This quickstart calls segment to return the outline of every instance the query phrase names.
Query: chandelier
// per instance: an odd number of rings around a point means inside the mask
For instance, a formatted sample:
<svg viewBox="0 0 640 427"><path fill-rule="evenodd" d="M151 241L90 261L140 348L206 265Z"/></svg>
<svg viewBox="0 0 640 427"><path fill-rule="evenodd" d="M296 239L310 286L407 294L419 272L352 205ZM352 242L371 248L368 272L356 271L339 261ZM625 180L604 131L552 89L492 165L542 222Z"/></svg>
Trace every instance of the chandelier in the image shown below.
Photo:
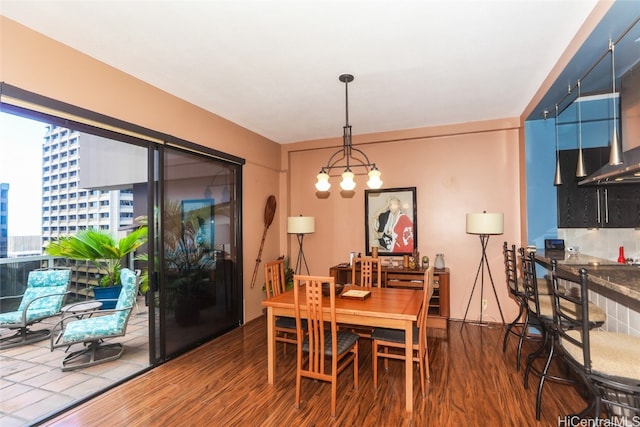
<svg viewBox="0 0 640 427"><path fill-rule="evenodd" d="M327 192L331 186L328 172L333 169L343 169L342 178L340 186L344 191L353 191L356 185L354 178L355 176L351 168L361 167L366 169L369 178L367 182L368 187L374 189L380 188L383 182L380 180L381 173L377 168L375 163L371 163L365 153L352 145L352 129L349 123L348 98L348 83L354 81L354 76L350 74L341 74L338 79L345 84L345 100L346 122L343 128L343 144L342 148L332 154L325 167L323 166L317 176L316 189L320 192Z"/></svg>

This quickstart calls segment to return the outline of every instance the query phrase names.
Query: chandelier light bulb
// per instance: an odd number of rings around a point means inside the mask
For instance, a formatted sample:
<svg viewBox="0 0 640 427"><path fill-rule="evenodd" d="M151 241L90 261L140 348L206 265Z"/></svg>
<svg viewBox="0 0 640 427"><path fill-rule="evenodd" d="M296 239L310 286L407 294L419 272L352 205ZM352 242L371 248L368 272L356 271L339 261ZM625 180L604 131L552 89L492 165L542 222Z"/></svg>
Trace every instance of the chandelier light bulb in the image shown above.
<svg viewBox="0 0 640 427"><path fill-rule="evenodd" d="M369 180L367 182L367 186L372 189L380 189L383 183L381 179L380 180L381 173L377 168L373 168L373 169L369 171L368 176L369 176Z"/></svg>
<svg viewBox="0 0 640 427"><path fill-rule="evenodd" d="M317 181L315 185L316 189L321 192L325 192L329 190L331 186L329 182L329 176L323 169L317 176Z"/></svg>
<svg viewBox="0 0 640 427"><path fill-rule="evenodd" d="M354 180L354 176L356 176L349 170L344 170L346 171L342 173L342 180L340 184L341 188L346 191L351 191L355 188L356 184Z"/></svg>

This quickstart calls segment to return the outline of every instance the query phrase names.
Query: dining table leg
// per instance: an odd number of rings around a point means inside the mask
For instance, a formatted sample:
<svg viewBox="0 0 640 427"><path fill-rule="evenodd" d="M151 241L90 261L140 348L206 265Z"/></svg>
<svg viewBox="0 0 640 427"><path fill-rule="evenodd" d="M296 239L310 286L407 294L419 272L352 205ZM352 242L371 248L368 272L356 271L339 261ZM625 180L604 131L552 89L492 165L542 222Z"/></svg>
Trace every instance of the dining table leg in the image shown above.
<svg viewBox="0 0 640 427"><path fill-rule="evenodd" d="M275 353L275 318L272 307L267 307L267 338L268 360L268 384L274 384L276 366Z"/></svg>
<svg viewBox="0 0 640 427"><path fill-rule="evenodd" d="M406 411L412 414L413 410L413 321L405 321L405 363L406 405Z"/></svg>

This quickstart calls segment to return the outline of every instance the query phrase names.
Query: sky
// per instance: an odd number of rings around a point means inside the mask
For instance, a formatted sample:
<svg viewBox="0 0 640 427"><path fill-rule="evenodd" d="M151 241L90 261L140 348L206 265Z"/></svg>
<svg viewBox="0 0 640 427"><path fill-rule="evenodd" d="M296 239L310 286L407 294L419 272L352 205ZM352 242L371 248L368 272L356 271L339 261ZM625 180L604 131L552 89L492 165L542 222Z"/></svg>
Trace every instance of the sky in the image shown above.
<svg viewBox="0 0 640 427"><path fill-rule="evenodd" d="M10 114L0 112L0 183L9 183L8 236L41 235L41 230L42 146L43 138L46 134L46 124Z"/></svg>

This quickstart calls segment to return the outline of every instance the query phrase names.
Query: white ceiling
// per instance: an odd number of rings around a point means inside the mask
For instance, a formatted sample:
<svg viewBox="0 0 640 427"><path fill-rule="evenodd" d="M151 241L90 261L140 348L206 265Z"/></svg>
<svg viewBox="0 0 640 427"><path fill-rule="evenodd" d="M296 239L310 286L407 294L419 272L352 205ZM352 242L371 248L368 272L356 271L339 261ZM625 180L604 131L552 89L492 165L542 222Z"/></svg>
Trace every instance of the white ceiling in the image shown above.
<svg viewBox="0 0 640 427"><path fill-rule="evenodd" d="M335 0L132 1L0 0L1 14L136 77L277 142L282 143L341 136L345 118L344 84L338 81L338 75L347 72L355 75L355 81L349 85L349 120L355 134L520 116L529 102L595 5L597 0L439 0Z"/></svg>

